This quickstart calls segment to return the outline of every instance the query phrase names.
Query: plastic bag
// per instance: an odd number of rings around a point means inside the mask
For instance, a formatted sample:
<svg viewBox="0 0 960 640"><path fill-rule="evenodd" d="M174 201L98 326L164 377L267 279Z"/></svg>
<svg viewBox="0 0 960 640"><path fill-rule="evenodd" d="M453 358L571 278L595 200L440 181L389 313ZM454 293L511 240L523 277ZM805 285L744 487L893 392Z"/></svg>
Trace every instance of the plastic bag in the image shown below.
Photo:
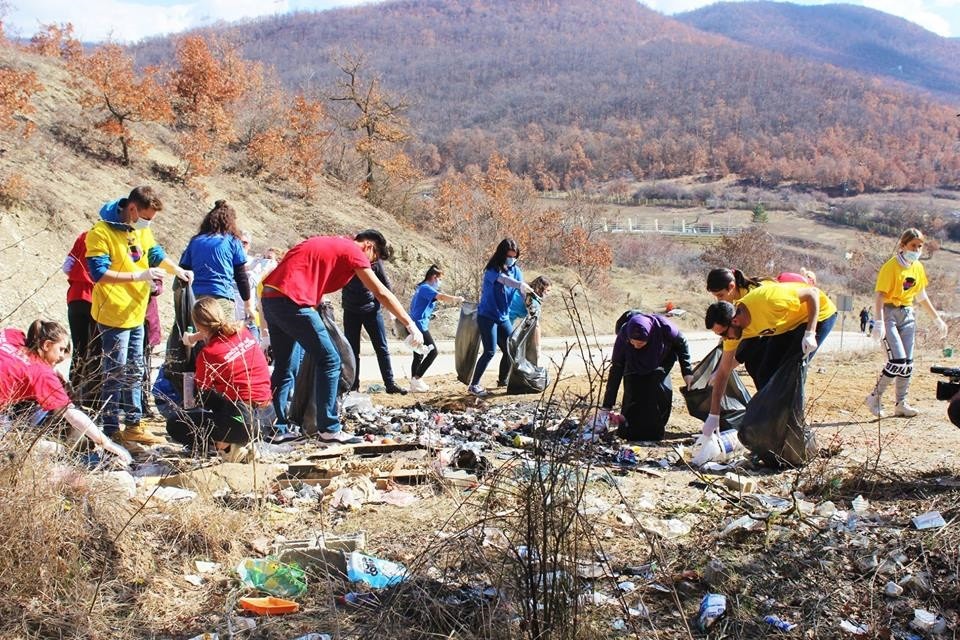
<svg viewBox="0 0 960 640"><path fill-rule="evenodd" d="M315 380L316 370L311 353L304 353L295 382L288 417L290 421L301 426L302 431L307 434L317 433ZM351 347L334 319L333 308L330 303L322 303L318 308L319 314L341 359L340 377L338 384L338 397L350 392L356 373L356 361Z"/></svg>
<svg viewBox="0 0 960 640"><path fill-rule="evenodd" d="M511 364L507 384L508 393L513 394L539 393L543 392L549 381L547 368L536 366L527 357L527 343L530 341L539 321L537 314L528 314L524 319L513 331L507 340L507 355L510 359Z"/></svg>
<svg viewBox="0 0 960 640"><path fill-rule="evenodd" d="M397 584L407 579L407 569L402 565L355 551L349 554L347 562L347 577L352 582L363 582L373 588L383 588Z"/></svg>
<svg viewBox="0 0 960 640"><path fill-rule="evenodd" d="M479 354L480 342L481 342L477 320L477 303L471 302L462 303L455 339L455 363L458 380L464 384L470 385Z"/></svg>
<svg viewBox="0 0 960 640"><path fill-rule="evenodd" d="M806 367L801 353L786 359L763 388L752 399L747 406L745 414L738 430L740 441L770 466L800 466L806 463L816 451L815 439L806 426L804 415L805 396L804 391Z"/></svg>
<svg viewBox="0 0 960 640"><path fill-rule="evenodd" d="M185 346L182 342L182 336L190 331L193 324L191 312L195 302L195 297L191 285L185 284L180 279L175 279L173 288L174 304L174 324L169 334L166 345L163 367L166 377L174 393L181 398L181 405L183 396L183 373L195 372L195 354L198 349Z"/></svg>
<svg viewBox="0 0 960 640"><path fill-rule="evenodd" d="M722 347L718 346L697 365L692 372L693 380L688 387L682 387L681 391L690 415L704 421L709 415L713 387L709 385L709 380L720 361L722 354ZM750 393L736 374L732 372L728 379L725 394L721 400L720 419L720 430L739 429L751 398Z"/></svg>
<svg viewBox="0 0 960 640"><path fill-rule="evenodd" d="M278 597L295 597L303 594L307 589L305 573L296 563L284 563L271 556L263 559L248 558L243 560L236 569L241 581L248 586Z"/></svg>

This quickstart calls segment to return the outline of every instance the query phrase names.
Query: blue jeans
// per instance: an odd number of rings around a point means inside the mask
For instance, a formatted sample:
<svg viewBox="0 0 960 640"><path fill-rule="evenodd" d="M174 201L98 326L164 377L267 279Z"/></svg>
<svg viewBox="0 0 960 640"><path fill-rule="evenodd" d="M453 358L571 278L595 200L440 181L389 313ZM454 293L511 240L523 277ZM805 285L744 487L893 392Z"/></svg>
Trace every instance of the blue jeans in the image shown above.
<svg viewBox="0 0 960 640"><path fill-rule="evenodd" d="M477 321L483 349L476 366L472 382L473 386L478 384L486 368L495 355L497 346L506 354L507 340L513 330L507 319L501 321L483 316L478 315ZM501 376L505 372L502 361L501 366Z"/></svg>
<svg viewBox="0 0 960 640"><path fill-rule="evenodd" d="M121 329L98 325L102 346L102 364L104 378L101 397L103 404L102 420L103 432L109 436L119 431L120 412L124 413L124 423L130 425L138 425L141 419L142 381L144 374L144 360L143 355L144 333L143 325L129 329Z"/></svg>
<svg viewBox="0 0 960 640"><path fill-rule="evenodd" d="M274 361L274 369L270 380L274 395L274 406L278 423L287 424L286 402L295 378L295 346L299 343L303 350L312 356L315 366L315 394L318 431L334 433L341 431L336 405L341 363L339 354L329 335L317 310L311 307L301 307L287 297L270 297L262 299L262 309L270 332Z"/></svg>
<svg viewBox="0 0 960 640"><path fill-rule="evenodd" d="M393 386L395 383L386 335L386 331L381 310L379 308L373 311L363 312L343 311L343 325L345 336L350 344L356 359L356 375L352 389L356 391L359 387L360 361L360 347L361 329L365 329L370 339L377 358L379 367L384 384L389 387Z"/></svg>

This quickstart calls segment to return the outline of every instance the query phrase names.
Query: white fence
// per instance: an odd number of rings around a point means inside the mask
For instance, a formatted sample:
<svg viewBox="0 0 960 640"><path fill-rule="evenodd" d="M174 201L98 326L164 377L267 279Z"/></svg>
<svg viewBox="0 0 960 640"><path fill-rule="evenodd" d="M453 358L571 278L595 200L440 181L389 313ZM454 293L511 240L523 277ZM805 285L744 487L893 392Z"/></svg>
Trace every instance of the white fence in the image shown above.
<svg viewBox="0 0 960 640"><path fill-rule="evenodd" d="M662 223L657 219L640 221L629 217L624 219L604 220L603 230L612 233L653 233L667 235L700 235L711 236L734 235L740 232L745 227L739 226L716 225L712 222L706 223L687 222L683 219Z"/></svg>

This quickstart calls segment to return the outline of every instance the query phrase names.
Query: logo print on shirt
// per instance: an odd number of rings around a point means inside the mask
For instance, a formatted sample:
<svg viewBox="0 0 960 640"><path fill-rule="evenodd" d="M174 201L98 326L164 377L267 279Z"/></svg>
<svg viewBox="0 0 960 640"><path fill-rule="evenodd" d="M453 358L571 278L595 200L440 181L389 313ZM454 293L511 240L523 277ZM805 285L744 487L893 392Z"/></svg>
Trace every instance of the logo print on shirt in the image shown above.
<svg viewBox="0 0 960 640"><path fill-rule="evenodd" d="M916 283L916 279L913 277L906 277L903 281L902 286L904 291L910 290Z"/></svg>
<svg viewBox="0 0 960 640"><path fill-rule="evenodd" d="M138 263L142 257L142 251L141 247L137 243L137 239L134 235L129 235L127 239L128 241L128 250L133 261Z"/></svg>

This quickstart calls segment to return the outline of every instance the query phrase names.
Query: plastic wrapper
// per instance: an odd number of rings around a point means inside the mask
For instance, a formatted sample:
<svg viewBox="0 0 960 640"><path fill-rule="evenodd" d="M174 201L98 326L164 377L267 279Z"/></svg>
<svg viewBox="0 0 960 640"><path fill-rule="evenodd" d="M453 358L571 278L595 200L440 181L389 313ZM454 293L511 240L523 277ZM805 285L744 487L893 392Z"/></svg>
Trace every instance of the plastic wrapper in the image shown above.
<svg viewBox="0 0 960 640"><path fill-rule="evenodd" d="M242 582L247 586L278 597L296 597L302 595L307 589L305 573L297 564L289 564L281 562L272 556L261 559L246 558L238 565L237 572Z"/></svg>
<svg viewBox="0 0 960 640"><path fill-rule="evenodd" d="M538 366L529 360L527 345L531 339L539 321L538 315L531 313L514 329L507 341L507 353L511 363L507 384L508 393L515 394L538 393L543 392L549 381L548 370L544 367Z"/></svg>

